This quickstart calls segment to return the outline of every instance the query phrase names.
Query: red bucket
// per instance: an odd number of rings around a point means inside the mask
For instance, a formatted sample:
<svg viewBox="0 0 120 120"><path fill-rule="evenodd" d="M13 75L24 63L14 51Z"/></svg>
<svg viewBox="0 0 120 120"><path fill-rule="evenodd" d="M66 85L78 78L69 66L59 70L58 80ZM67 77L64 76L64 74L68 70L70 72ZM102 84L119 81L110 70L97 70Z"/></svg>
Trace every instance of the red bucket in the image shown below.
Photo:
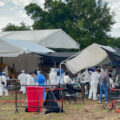
<svg viewBox="0 0 120 120"><path fill-rule="evenodd" d="M28 112L42 112L43 98L43 92L45 88L43 87L33 86L35 87L31 86L27 86L29 87L26 87L27 93L27 100L28 108Z"/></svg>

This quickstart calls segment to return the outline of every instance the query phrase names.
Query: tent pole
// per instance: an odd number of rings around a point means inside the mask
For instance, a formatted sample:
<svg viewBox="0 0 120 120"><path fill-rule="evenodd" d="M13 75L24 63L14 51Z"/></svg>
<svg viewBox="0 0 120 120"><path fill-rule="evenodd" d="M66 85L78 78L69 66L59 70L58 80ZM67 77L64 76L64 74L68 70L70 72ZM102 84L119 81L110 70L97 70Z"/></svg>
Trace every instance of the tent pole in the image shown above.
<svg viewBox="0 0 120 120"><path fill-rule="evenodd" d="M3 69L3 58L1 56L1 73Z"/></svg>

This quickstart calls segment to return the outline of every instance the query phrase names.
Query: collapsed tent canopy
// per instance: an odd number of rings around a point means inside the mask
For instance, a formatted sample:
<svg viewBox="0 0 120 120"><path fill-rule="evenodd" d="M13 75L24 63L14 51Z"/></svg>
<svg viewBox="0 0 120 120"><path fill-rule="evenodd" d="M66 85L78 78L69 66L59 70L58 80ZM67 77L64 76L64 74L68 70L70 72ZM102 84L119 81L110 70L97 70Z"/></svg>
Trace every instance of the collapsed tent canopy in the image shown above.
<svg viewBox="0 0 120 120"><path fill-rule="evenodd" d="M67 34L62 30L60 29L54 29L50 30L44 30L28 31L22 31L2 32L0 34L0 39L13 40L27 40L32 41L39 44L40 45L50 48L56 48L71 49L79 49L79 43L78 43L74 40Z"/></svg>
<svg viewBox="0 0 120 120"><path fill-rule="evenodd" d="M24 53L24 50L23 50L8 43L4 41L0 40L0 57L15 57L19 56L19 55Z"/></svg>
<svg viewBox="0 0 120 120"><path fill-rule="evenodd" d="M96 44L93 44L89 46L80 52L76 54L77 55L73 57L68 59L68 60L65 61L66 67L70 70L72 74L75 74L79 72L83 69L90 67L92 67L98 65L103 65L112 61L110 60L114 58L109 56L111 55L112 57L113 55L116 56L116 50L108 46L104 46Z"/></svg>

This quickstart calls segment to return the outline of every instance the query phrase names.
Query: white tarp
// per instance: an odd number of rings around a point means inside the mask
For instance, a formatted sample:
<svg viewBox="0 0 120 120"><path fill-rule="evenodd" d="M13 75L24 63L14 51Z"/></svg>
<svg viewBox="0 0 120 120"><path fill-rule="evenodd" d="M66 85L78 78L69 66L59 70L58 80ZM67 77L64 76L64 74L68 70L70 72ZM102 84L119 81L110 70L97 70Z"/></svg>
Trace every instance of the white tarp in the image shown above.
<svg viewBox="0 0 120 120"><path fill-rule="evenodd" d="M24 50L23 50L12 45L4 41L0 40L0 57L17 57L19 55L24 53Z"/></svg>
<svg viewBox="0 0 120 120"><path fill-rule="evenodd" d="M54 51L43 46L37 44L31 41L21 40L5 40L6 42L15 46L19 48L24 50L26 54L27 53L45 53L54 52Z"/></svg>
<svg viewBox="0 0 120 120"><path fill-rule="evenodd" d="M79 72L83 69L85 69L85 68L94 66L99 65L103 65L111 61L110 60L108 56L108 55L104 49L108 50L109 51L114 52L116 51L112 48L108 46L104 46L96 44L93 44L89 46L83 50L74 57L70 59L66 60L66 65L69 70L70 70L72 74L75 74Z"/></svg>
<svg viewBox="0 0 120 120"><path fill-rule="evenodd" d="M40 45L50 48L57 48L72 49L79 49L79 43L78 43L74 40L67 34L62 30L60 29L53 29L49 30L43 30L27 31L19 31L5 32L1 32L0 35L0 39L17 40L27 40L32 41Z"/></svg>

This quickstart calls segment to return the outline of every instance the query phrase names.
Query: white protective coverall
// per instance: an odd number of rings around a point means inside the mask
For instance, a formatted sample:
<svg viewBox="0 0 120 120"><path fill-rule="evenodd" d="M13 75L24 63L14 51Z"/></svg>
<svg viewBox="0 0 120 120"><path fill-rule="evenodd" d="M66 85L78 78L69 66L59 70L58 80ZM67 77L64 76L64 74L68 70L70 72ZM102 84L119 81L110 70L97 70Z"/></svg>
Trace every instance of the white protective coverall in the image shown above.
<svg viewBox="0 0 120 120"><path fill-rule="evenodd" d="M54 68L52 68L50 74L49 72L49 77L50 85L57 85L58 84L57 79L57 73Z"/></svg>
<svg viewBox="0 0 120 120"><path fill-rule="evenodd" d="M69 75L65 75L64 74L63 79L64 84L71 83L71 79L70 79Z"/></svg>
<svg viewBox="0 0 120 120"><path fill-rule="evenodd" d="M8 96L8 89L6 88L7 86L7 82L6 77L7 76L3 75L1 76L0 77L0 96L4 95L3 94L3 92L5 92L5 96ZM2 84L3 83L5 84Z"/></svg>
<svg viewBox="0 0 120 120"><path fill-rule="evenodd" d="M35 81L33 76L29 74L27 74L27 86L34 86L35 85Z"/></svg>
<svg viewBox="0 0 120 120"><path fill-rule="evenodd" d="M90 85L91 85L89 93L89 99L92 99L93 97L93 100L97 100L97 89L99 81L99 79L101 74L97 72L93 72L91 75L91 80Z"/></svg>
<svg viewBox="0 0 120 120"><path fill-rule="evenodd" d="M25 74L23 70L23 74L22 72L18 77L18 78L20 81L21 89L19 90L23 92L24 95L26 93L26 89L27 81L27 77L26 72Z"/></svg>
<svg viewBox="0 0 120 120"><path fill-rule="evenodd" d="M91 76L87 69L82 73L82 75L81 79L82 79L81 83L90 83L91 81ZM89 93L88 85L85 85L85 95L88 95ZM91 74L93 73L91 72L90 70Z"/></svg>

